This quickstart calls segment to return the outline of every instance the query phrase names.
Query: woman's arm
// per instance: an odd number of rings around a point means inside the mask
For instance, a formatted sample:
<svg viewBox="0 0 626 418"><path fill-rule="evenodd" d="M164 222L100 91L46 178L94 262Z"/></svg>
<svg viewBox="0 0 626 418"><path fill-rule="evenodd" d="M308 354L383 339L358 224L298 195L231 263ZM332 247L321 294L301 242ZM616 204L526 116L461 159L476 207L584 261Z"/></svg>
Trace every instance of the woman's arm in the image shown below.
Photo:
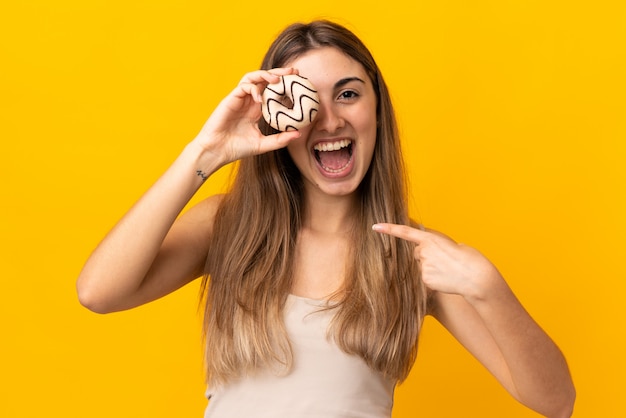
<svg viewBox="0 0 626 418"><path fill-rule="evenodd" d="M278 69L270 71L256 71L245 75L239 84L216 108L196 138L190 143L162 176L121 219L91 254L77 280L77 289L80 302L91 310L102 313L131 308L163 296L201 275L209 245L213 217L220 198L207 199L179 218L180 213L205 180L224 165L244 157L266 152L286 146L288 142L298 137L299 133L294 131L265 136L258 129L257 122L261 115L261 92L268 83L278 82L280 75L295 73L294 69Z"/></svg>
<svg viewBox="0 0 626 418"><path fill-rule="evenodd" d="M500 382L515 398L530 408L548 417L571 417L575 398L575 390L565 358L555 344L530 316L520 303L493 264L475 249L455 242L441 235L404 226L379 223L374 229L416 243L415 257L419 261L424 283L434 292L432 303L432 313Z"/></svg>
<svg viewBox="0 0 626 418"><path fill-rule="evenodd" d="M462 296L440 293L435 293L432 314L443 326L485 366L518 401L547 417L568 417L572 415L575 396L575 391L565 358L559 349L549 337L528 314L508 288L495 291L490 297L470 302Z"/></svg>
<svg viewBox="0 0 626 418"><path fill-rule="evenodd" d="M202 257L200 253L203 249L197 247L210 232L211 212L215 199L208 200L190 210L173 226L178 215L204 181L193 172L193 167L200 169L201 152L191 143L172 165L124 216L104 238L87 260L77 280L78 298L84 306L95 312L104 313L128 309L158 298L182 286L201 274ZM204 163L203 172L212 173L216 168ZM199 215L202 207L206 207L204 220ZM197 223L197 228L188 228L189 223Z"/></svg>

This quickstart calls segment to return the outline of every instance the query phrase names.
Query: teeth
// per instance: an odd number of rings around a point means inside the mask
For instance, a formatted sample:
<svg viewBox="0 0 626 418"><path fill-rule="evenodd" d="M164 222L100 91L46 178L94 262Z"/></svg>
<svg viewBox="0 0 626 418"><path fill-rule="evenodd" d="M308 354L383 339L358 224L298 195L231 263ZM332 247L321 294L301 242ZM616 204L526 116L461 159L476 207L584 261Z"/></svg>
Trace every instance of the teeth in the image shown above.
<svg viewBox="0 0 626 418"><path fill-rule="evenodd" d="M343 139L338 141L332 142L319 143L314 146L314 150L322 152L327 151L334 151L339 150L346 147L350 145L351 141L347 139Z"/></svg>
<svg viewBox="0 0 626 418"><path fill-rule="evenodd" d="M345 166L339 169L333 169L323 166L321 167L327 172L332 173L334 174L339 173L345 169ZM347 164L346 165L347 167Z"/></svg>

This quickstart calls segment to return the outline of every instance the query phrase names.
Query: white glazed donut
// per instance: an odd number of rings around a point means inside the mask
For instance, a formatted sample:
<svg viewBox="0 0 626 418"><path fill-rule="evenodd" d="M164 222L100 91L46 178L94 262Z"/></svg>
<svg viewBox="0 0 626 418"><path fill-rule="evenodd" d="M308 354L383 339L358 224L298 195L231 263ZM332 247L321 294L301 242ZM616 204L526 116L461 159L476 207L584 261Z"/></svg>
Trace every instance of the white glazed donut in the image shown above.
<svg viewBox="0 0 626 418"><path fill-rule="evenodd" d="M310 124L315 118L319 108L319 97L315 88L308 79L298 75L284 75L279 82L267 86L262 95L262 111L264 119L270 126L279 131L298 130Z"/></svg>

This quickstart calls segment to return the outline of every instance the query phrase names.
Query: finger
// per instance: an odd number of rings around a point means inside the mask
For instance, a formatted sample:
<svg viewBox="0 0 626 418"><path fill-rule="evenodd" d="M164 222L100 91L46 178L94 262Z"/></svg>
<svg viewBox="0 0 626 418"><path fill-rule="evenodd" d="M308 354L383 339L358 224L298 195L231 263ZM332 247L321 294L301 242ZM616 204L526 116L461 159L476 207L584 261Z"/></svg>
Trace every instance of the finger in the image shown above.
<svg viewBox="0 0 626 418"><path fill-rule="evenodd" d="M233 92L233 95L238 98L243 98L249 95L253 98L253 100L259 103L262 102L262 99L260 91L259 86L253 83L247 82L241 82Z"/></svg>
<svg viewBox="0 0 626 418"><path fill-rule="evenodd" d="M279 82L282 75L293 74L297 74L298 70L294 68L276 68L268 71L262 70L252 72L245 75L240 81L237 89L235 89L235 97L240 98L250 95L256 102L261 103L262 101L262 92L267 84L270 84Z"/></svg>
<svg viewBox="0 0 626 418"><path fill-rule="evenodd" d="M386 234L409 241L416 243L418 243L429 237L430 233L425 231L410 227L406 225L402 225L386 223L378 223L371 226L374 231Z"/></svg>
<svg viewBox="0 0 626 418"><path fill-rule="evenodd" d="M298 70L294 68L275 68L261 73L260 75L265 85L270 84L274 84L280 82L282 76L294 74L298 74Z"/></svg>
<svg viewBox="0 0 626 418"><path fill-rule="evenodd" d="M298 74L299 70L295 68L291 67L286 67L282 68L274 68L270 70L268 70L269 73L281 76L284 75L294 74Z"/></svg>
<svg viewBox="0 0 626 418"><path fill-rule="evenodd" d="M263 137L260 142L259 151L263 153L271 151L282 148L286 146L292 141L300 137L301 133L297 130L281 132Z"/></svg>
<svg viewBox="0 0 626 418"><path fill-rule="evenodd" d="M291 74L297 74L298 70L294 68L276 68L269 70L259 70L248 73L244 75L240 82L240 83L252 83L256 84L261 83L269 83L267 84L275 83L279 81L281 76Z"/></svg>

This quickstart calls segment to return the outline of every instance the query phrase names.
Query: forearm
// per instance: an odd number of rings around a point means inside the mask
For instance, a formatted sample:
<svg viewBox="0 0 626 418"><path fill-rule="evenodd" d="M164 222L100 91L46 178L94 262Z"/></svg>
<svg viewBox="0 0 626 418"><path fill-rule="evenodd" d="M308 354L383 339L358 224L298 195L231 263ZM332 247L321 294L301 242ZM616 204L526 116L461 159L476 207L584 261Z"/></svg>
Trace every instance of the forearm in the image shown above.
<svg viewBox="0 0 626 418"><path fill-rule="evenodd" d="M575 392L565 359L559 349L524 309L493 264L476 249L462 244L458 244L441 234L420 230L406 226L381 223L373 226L374 230L416 243L415 256L419 263L422 282L434 292L430 311L451 333L480 360L516 398L527 406L549 417L570 417L574 402Z"/></svg>
<svg viewBox="0 0 626 418"><path fill-rule="evenodd" d="M559 349L550 338L529 315L502 278L492 280L489 290L466 298L478 313L497 344L508 367L516 391L515 396L524 404L548 417L570 417L575 396L575 392L566 360Z"/></svg>
<svg viewBox="0 0 626 418"><path fill-rule="evenodd" d="M81 303L93 310L100 312L110 311L139 289L157 254L165 237L180 213L207 177L219 168L220 163L211 159L199 146L191 143L183 151L170 167L124 216L107 235L90 256L79 276L77 283L77 289Z"/></svg>

